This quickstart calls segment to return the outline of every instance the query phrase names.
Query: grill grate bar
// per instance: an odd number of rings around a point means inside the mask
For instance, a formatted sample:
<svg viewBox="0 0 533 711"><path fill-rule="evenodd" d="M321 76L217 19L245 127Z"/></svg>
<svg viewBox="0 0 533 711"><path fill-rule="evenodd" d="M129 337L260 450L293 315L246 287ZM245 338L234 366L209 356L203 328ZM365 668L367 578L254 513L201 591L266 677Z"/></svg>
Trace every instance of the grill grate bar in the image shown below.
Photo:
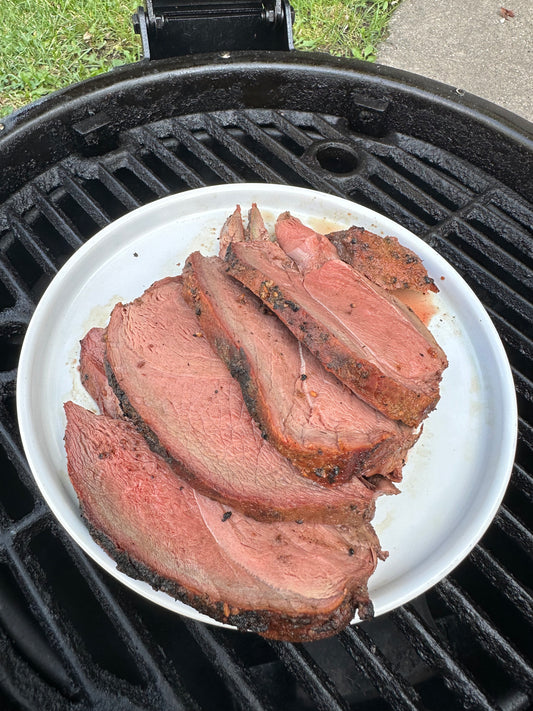
<svg viewBox="0 0 533 711"><path fill-rule="evenodd" d="M467 671L454 659L453 654L449 652L428 626L410 605L393 611L391 615L423 661L431 667L438 669L441 673L446 686L456 693L464 703L474 708L486 711L494 711L494 705L480 689Z"/></svg>
<svg viewBox="0 0 533 711"><path fill-rule="evenodd" d="M40 209L43 215L49 220L52 225L73 249L79 248L84 243L76 230L67 218L63 215L58 210L48 198L34 185L33 188L35 205Z"/></svg>
<svg viewBox="0 0 533 711"><path fill-rule="evenodd" d="M423 169L427 167L435 168L475 193L482 193L489 189L495 182L492 177L473 168L472 165L453 154L441 149L437 149L432 145L404 133L395 133L393 139L396 145L407 153L416 157L423 165Z"/></svg>
<svg viewBox="0 0 533 711"><path fill-rule="evenodd" d="M415 233L422 234L427 227L423 221L409 211L407 207L393 198L381 188L368 181L365 175L356 174L346 178L343 182L343 188L345 196L357 203L374 210L383 214L389 215L400 224Z"/></svg>
<svg viewBox="0 0 533 711"><path fill-rule="evenodd" d="M392 670L386 657L377 646L373 644L371 640L362 627L348 626L339 636L340 641L357 665L362 667L379 692L389 703L395 711L415 711L420 708L420 698L412 686L408 685L400 675Z"/></svg>
<svg viewBox="0 0 533 711"><path fill-rule="evenodd" d="M21 450L21 446L17 440L17 436L8 427L9 420L7 416L4 404L0 400L0 442L6 454L17 470L21 482L33 495L37 494L37 501L42 501L37 486L30 472L26 458ZM14 390L14 380L12 384Z"/></svg>
<svg viewBox="0 0 533 711"><path fill-rule="evenodd" d="M500 592L513 601L518 611L530 620L533 616L533 598L529 592L524 589L521 585L492 555L492 554L479 544L470 554L470 559L476 566L491 582Z"/></svg>
<svg viewBox="0 0 533 711"><path fill-rule="evenodd" d="M52 278L58 272L58 268L49 256L47 250L36 235L32 233L26 225L17 217L11 213L9 216L13 232L26 249L36 260L46 274Z"/></svg>
<svg viewBox="0 0 533 711"><path fill-rule="evenodd" d="M242 177L229 164L220 157L216 156L202 141L198 140L192 132L182 122L175 118L172 123L173 132L177 139L190 151L201 160L216 174L225 182L231 183L236 182L242 182Z"/></svg>
<svg viewBox="0 0 533 711"><path fill-rule="evenodd" d="M496 525L504 532L508 535L526 551L529 555L533 555L533 534L502 504L494 520L494 524Z"/></svg>
<svg viewBox="0 0 533 711"><path fill-rule="evenodd" d="M275 124L279 130L283 132L303 148L306 149L314 143L314 139L288 118L287 114L283 114L282 112L273 110L268 112L268 117L271 123ZM249 118L250 118L254 112L249 110L243 113Z"/></svg>
<svg viewBox="0 0 533 711"><path fill-rule="evenodd" d="M312 124L314 130L318 130L325 139L342 142L346 142L347 134L345 131L340 130L326 118L327 114L318 114L313 115ZM360 145L369 145L364 139L359 137L356 138L350 134L350 140L355 141Z"/></svg>
<svg viewBox="0 0 533 711"><path fill-rule="evenodd" d="M456 233L463 243L465 248L472 254L476 254L491 270L504 271L507 278L518 284L520 295L524 297L524 287L529 293L533 285L533 274L530 268L520 262L503 248L489 240L482 232L464 221L469 215L464 215L461 219L456 216L455 221Z"/></svg>
<svg viewBox="0 0 533 711"><path fill-rule="evenodd" d="M398 200L407 205L409 210L416 216L430 226L444 220L448 217L449 213L443 206L405 177L399 182L398 173L381 160L374 158L369 166L369 179L375 184L393 197L398 196Z"/></svg>
<svg viewBox="0 0 533 711"><path fill-rule="evenodd" d="M141 675L147 680L150 676L152 689L156 685L158 695L166 708L171 708L177 711L186 708L182 700L185 694L182 688L174 689L163 676L160 670L160 666L144 642L117 600L98 571L93 566L79 548L73 545L67 537L61 534L61 539L66 550L78 569L83 575L92 592L102 606L119 635L126 644L129 650L133 652Z"/></svg>
<svg viewBox="0 0 533 711"><path fill-rule="evenodd" d="M102 183L127 210L131 211L141 206L141 202L124 186L102 162L98 162L98 177Z"/></svg>
<svg viewBox="0 0 533 711"><path fill-rule="evenodd" d="M523 375L519 370L513 367L512 372L516 393L524 398L529 402L533 402L533 382L525 377ZM530 424L524 418L519 415L518 421L519 431L519 437L527 442L532 443L533 441L531 434L533 430Z"/></svg>
<svg viewBox="0 0 533 711"><path fill-rule="evenodd" d="M142 128L135 131L134 135L140 146L146 146L178 176L187 183L190 188L204 187L205 183L199 175L183 161L173 154L153 133L149 128Z"/></svg>
<svg viewBox="0 0 533 711"><path fill-rule="evenodd" d="M518 421L517 460L518 461L526 462L531 461L531 457L533 450L533 427L525 420L519 417ZM533 550L532 545L533 536L529 537L524 537L524 543L529 540L530 549ZM530 402L533 400L531 388L528 393ZM529 480L528 489L531 490L531 483L532 477L529 475ZM511 484L514 485L515 483L511 477ZM517 380L515 376L515 382Z"/></svg>
<svg viewBox="0 0 533 711"><path fill-rule="evenodd" d="M267 163L261 160L251 151L244 146L232 136L219 121L212 116L205 116L205 123L206 127L214 137L240 160L251 169L266 182L277 183L286 183L285 179L275 171L269 167Z"/></svg>
<svg viewBox="0 0 533 711"><path fill-rule="evenodd" d="M472 189L467 188L453 177L444 174L432 166L425 164L421 167L421 160L412 155L404 153L395 146L378 144L372 150L373 156L379 156L380 160L391 170L403 179L414 185L427 195L432 196L433 200L448 211L456 211L476 198Z"/></svg>
<svg viewBox="0 0 533 711"><path fill-rule="evenodd" d="M8 706L8 711L12 709L29 709L28 700L28 686L24 687L17 678L15 674L11 675L3 672L1 679L3 695L2 702L13 702L14 706ZM4 644L0 644L0 652L2 653L3 663L7 667L8 652L5 648ZM3 636L1 627L0 629L0 643Z"/></svg>
<svg viewBox="0 0 533 711"><path fill-rule="evenodd" d="M498 187L493 193L492 198L491 211L500 218L499 231L517 233L521 244L524 239L526 242L524 252L527 253L528 249L527 243L530 243L533 236L533 210L525 202L503 185L498 185Z"/></svg>
<svg viewBox="0 0 533 711"><path fill-rule="evenodd" d="M232 650L218 639L215 629L191 619L184 618L185 625L204 653L221 679L231 692L239 707L248 711L271 711L271 705L265 700L259 698L254 684L246 670Z"/></svg>
<svg viewBox="0 0 533 711"><path fill-rule="evenodd" d="M533 381L523 375L524 374L516 369L513 369L513 376L517 393L521 395L530 403L533 403ZM526 437L528 442L533 443L533 438L531 435L533 431L532 425L523 417L519 417L520 434L523 436L526 433L530 433L530 436Z"/></svg>
<svg viewBox="0 0 533 711"><path fill-rule="evenodd" d="M531 264L533 256L532 251L532 235L527 233L523 226L519 223L514 221L499 210L494 201L496 200L499 194L499 189L493 189L486 192L483 205L473 203L463 217L471 224L479 225L479 229L489 245L498 247L514 255L523 262ZM498 242L503 244L499 247Z"/></svg>
<svg viewBox="0 0 533 711"><path fill-rule="evenodd" d="M76 174L67 168L67 160L58 167L58 173L62 183L69 193L87 214L92 218L99 228L103 228L111 221L111 217L105 211L79 183Z"/></svg>
<svg viewBox="0 0 533 711"><path fill-rule="evenodd" d="M68 641L67 637L60 630L54 615L46 604L40 592L29 574L27 565L23 562L13 546L9 546L8 552L12 569L22 591L26 599L29 600L31 609L34 610L40 624L51 643L52 647L60 658L65 670L71 679L71 683L87 697L90 686L90 682L85 672L83 663L81 663Z"/></svg>
<svg viewBox="0 0 533 711"><path fill-rule="evenodd" d="M18 647L19 652L28 664L37 668L41 674L44 682L59 690L62 696L71 697L79 692L79 688L73 683L64 667L60 658L49 642L48 638L42 629L36 627L34 618L24 605L20 604L20 598L12 588L13 582L5 579L10 577L4 569L0 583L0 590L2 594L2 606L0 606L0 629L15 649ZM23 708L28 708L28 704L24 704Z"/></svg>
<svg viewBox="0 0 533 711"><path fill-rule="evenodd" d="M533 688L533 670L523 658L496 629L492 623L474 606L466 594L460 590L458 586L452 582L450 578L445 578L436 586L435 591L443 603L453 610L455 614L460 614L462 620L467 620L471 626L477 633L477 638L487 652L512 675L517 684L526 691L532 692Z"/></svg>
<svg viewBox="0 0 533 711"><path fill-rule="evenodd" d="M533 505L533 477L526 472L522 467L515 463L511 482L521 493L528 500L529 504Z"/></svg>
<svg viewBox="0 0 533 711"><path fill-rule="evenodd" d="M302 644L294 644L283 642L269 641L270 646L274 649L280 660L286 667L302 684L312 699L317 711L348 711L348 707L345 701L337 692L330 678L314 660Z"/></svg>
<svg viewBox="0 0 533 711"><path fill-rule="evenodd" d="M163 197L169 194L169 188L158 178L156 174L143 163L130 151L127 156L126 166L131 169L135 176L139 179L155 193L157 197Z"/></svg>
<svg viewBox="0 0 533 711"><path fill-rule="evenodd" d="M408 200L400 193L383 181L371 182L367 176L356 175L347 181L345 186L350 197L356 201L390 217L417 235L424 235L428 228L428 214L424 211L418 209L414 203ZM372 165L379 162L373 156L369 156L369 174ZM436 223L430 219L431 224Z"/></svg>
<svg viewBox="0 0 533 711"><path fill-rule="evenodd" d="M286 165L297 173L316 189L332 194L340 196L344 196L344 191L336 186L334 183L321 177L315 169L310 167L303 161L285 148L262 128L250 119L245 113L239 116L240 126L254 139L283 161Z"/></svg>
<svg viewBox="0 0 533 711"><path fill-rule="evenodd" d="M7 265L0 254L0 281L12 296L15 303L11 306L9 306L1 312L1 319L4 321L13 321L27 323L31 317L35 307L34 302L30 294L26 289L24 284L21 280L17 279L11 267Z"/></svg>
<svg viewBox="0 0 533 711"><path fill-rule="evenodd" d="M0 413L2 416L0 419L0 441L4 450L7 452L9 459L15 463L19 471L24 471L29 475L28 465L25 457L21 450L20 444L16 439L13 432L8 427L8 420L5 409L4 404L0 402ZM32 478L28 476L28 480L33 482ZM12 385L14 386L14 381L12 381Z"/></svg>
<svg viewBox="0 0 533 711"><path fill-rule="evenodd" d="M485 308L494 322L500 334L508 346L527 359L527 361L531 360L533 356L533 341L528 334L524 334L512 324L508 322L497 312L490 306L485 304ZM524 371L529 369L525 366ZM525 375L521 376L526 380Z"/></svg>
<svg viewBox="0 0 533 711"><path fill-rule="evenodd" d="M504 308L510 309L529 323L533 322L533 309L530 303L520 294L515 290L511 288L503 281L485 269L469 255L464 252L457 244L444 240L440 235L432 234L439 246L439 252L453 264L461 264L461 270L466 279L470 277L478 287L483 289L494 298L498 299L502 304ZM485 308L494 308L494 304L492 305L485 303ZM453 236L449 235L447 239L451 240Z"/></svg>
<svg viewBox="0 0 533 711"><path fill-rule="evenodd" d="M51 514L49 509L43 500L38 500L31 512L14 522L10 522L8 531L0 532L0 547L8 548L11 541L15 539L26 530L33 529L49 518Z"/></svg>

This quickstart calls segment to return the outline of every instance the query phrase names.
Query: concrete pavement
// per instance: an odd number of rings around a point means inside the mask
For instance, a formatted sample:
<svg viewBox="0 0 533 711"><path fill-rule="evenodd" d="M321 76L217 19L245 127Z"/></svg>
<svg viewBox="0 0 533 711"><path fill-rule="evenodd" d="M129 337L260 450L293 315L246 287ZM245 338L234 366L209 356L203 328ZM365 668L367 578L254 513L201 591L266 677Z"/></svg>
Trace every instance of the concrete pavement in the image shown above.
<svg viewBox="0 0 533 711"><path fill-rule="evenodd" d="M505 9L510 10L515 16L507 15L507 20L501 15L502 0L402 0L391 19L388 38L378 47L377 62L435 79L491 101L533 122L533 0L503 0Z"/></svg>

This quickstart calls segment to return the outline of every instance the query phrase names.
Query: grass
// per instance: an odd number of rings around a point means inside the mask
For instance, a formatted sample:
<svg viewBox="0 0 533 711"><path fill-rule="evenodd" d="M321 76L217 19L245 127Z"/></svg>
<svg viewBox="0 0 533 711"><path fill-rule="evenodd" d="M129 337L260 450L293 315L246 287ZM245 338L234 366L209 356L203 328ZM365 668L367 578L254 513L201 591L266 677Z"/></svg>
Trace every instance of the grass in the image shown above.
<svg viewBox="0 0 533 711"><path fill-rule="evenodd" d="M0 117L51 92L108 70L121 64L136 61L140 56L140 40L132 31L131 16L141 2L133 0L2 0L2 40L0 48ZM315 50L372 61L375 57L376 47L385 34L389 18L399 0L291 0L296 13L294 32L296 49Z"/></svg>
<svg viewBox="0 0 533 711"><path fill-rule="evenodd" d="M2 41L0 47L0 114L4 115L21 106L57 89L103 72L119 64L135 61L139 54L139 39L134 35L131 23L131 15L139 3L121 0L2 0Z"/></svg>
<svg viewBox="0 0 533 711"><path fill-rule="evenodd" d="M294 27L295 48L304 50L325 51L335 55L351 57L370 61L374 61L377 46L386 33L386 29L393 10L399 4L399 0L291 0L296 12L296 19Z"/></svg>

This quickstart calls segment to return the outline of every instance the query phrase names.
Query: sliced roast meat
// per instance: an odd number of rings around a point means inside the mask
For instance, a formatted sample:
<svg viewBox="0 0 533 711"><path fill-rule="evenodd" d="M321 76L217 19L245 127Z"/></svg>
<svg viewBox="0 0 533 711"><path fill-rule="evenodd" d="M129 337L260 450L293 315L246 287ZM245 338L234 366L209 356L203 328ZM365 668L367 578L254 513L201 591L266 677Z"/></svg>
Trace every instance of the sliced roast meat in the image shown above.
<svg viewBox="0 0 533 711"><path fill-rule="evenodd" d="M293 466L264 438L247 411L239 386L205 338L193 311L184 301L181 277L174 277L157 282L135 301L127 305L119 304L113 310L107 332L106 356L108 377L125 411L145 435L153 448L179 464L180 475L187 477L200 492L259 520L299 520L334 523L372 518L376 496L382 493L396 493L395 487L383 477L372 477L369 482L356 479L330 490L300 476Z"/></svg>
<svg viewBox="0 0 533 711"><path fill-rule="evenodd" d="M327 372L319 362L263 304L258 298L227 274L225 262L217 257L206 257L196 252L188 257L184 271L185 298L194 307L203 333L240 385L248 410L270 442L303 474L324 484L343 483L355 476L383 474L397 481L401 479L401 469L408 450L417 439L417 432L386 417L357 397L333 375Z"/></svg>
<svg viewBox="0 0 533 711"><path fill-rule="evenodd" d="M300 239L293 229L286 241L281 233L277 239L297 261L298 265L278 245L271 242L230 243L226 257L229 273L261 298L320 361L323 365L365 401L386 415L409 426L417 426L436 405L439 398L439 384L448 360L429 331L413 312L388 293L380 289L351 267L337 258L329 258L327 240L323 235L315 251L316 241L306 234Z"/></svg>
<svg viewBox="0 0 533 711"><path fill-rule="evenodd" d="M288 212L283 212L276 221L275 228L277 242L283 250L294 262L303 274L320 267L329 260L339 260L339 256L335 247L326 237L307 226Z"/></svg>
<svg viewBox="0 0 533 711"><path fill-rule="evenodd" d="M80 363L79 368L81 381L84 387L95 401L101 412L112 417L121 417L122 413L119 402L108 382L104 366L104 359L106 346L105 341L105 329L95 327L91 329L80 342Z"/></svg>
<svg viewBox="0 0 533 711"><path fill-rule="evenodd" d="M253 203L248 213L248 223L245 230L245 233L247 241L268 241L272 239L266 227L260 211L258 208L256 203Z"/></svg>
<svg viewBox="0 0 533 711"><path fill-rule="evenodd" d="M397 238L393 236L382 237L361 227L353 226L348 229L331 233L327 237L337 250L339 257L362 273L375 284L387 290L411 289L424 293L439 291L434 281L428 274L419 256L409 249L400 244Z"/></svg>
<svg viewBox="0 0 533 711"><path fill-rule="evenodd" d="M242 221L241 207L237 205L235 210L226 220L221 230L219 238L219 255L222 259L226 253L228 245L232 242L237 241L245 241L245 236L244 227Z"/></svg>
<svg viewBox="0 0 533 711"><path fill-rule="evenodd" d="M270 240L270 236L266 228L261 214L256 203L253 203L251 208L248 213L248 222L245 229L242 219L241 207L237 205L235 210L226 220L221 230L219 238L219 256L224 259L229 243L236 242L256 240Z"/></svg>
<svg viewBox="0 0 533 711"><path fill-rule="evenodd" d="M170 468L167 462L149 449L144 439L129 422L92 413L71 402L66 402L67 424L65 438L69 476L79 499L81 510L93 537L117 562L119 569L132 577L141 579L218 620L274 638L292 641L307 641L334 634L349 623L358 607L362 618L373 614L366 584L382 554L373 529L367 524L355 528L291 523L258 523L198 494Z"/></svg>

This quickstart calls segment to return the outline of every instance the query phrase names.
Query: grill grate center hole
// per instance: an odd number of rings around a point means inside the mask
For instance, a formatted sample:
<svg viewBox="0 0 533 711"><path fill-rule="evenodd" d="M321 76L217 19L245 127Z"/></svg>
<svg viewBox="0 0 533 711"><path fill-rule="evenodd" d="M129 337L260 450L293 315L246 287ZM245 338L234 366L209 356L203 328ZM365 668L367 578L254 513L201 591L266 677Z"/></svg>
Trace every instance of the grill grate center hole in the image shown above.
<svg viewBox="0 0 533 711"><path fill-rule="evenodd" d="M356 168L358 164L358 159L354 152L348 148L342 145L334 145L330 144L318 148L316 152L316 158L319 164L323 169L336 174L345 174L352 173Z"/></svg>

